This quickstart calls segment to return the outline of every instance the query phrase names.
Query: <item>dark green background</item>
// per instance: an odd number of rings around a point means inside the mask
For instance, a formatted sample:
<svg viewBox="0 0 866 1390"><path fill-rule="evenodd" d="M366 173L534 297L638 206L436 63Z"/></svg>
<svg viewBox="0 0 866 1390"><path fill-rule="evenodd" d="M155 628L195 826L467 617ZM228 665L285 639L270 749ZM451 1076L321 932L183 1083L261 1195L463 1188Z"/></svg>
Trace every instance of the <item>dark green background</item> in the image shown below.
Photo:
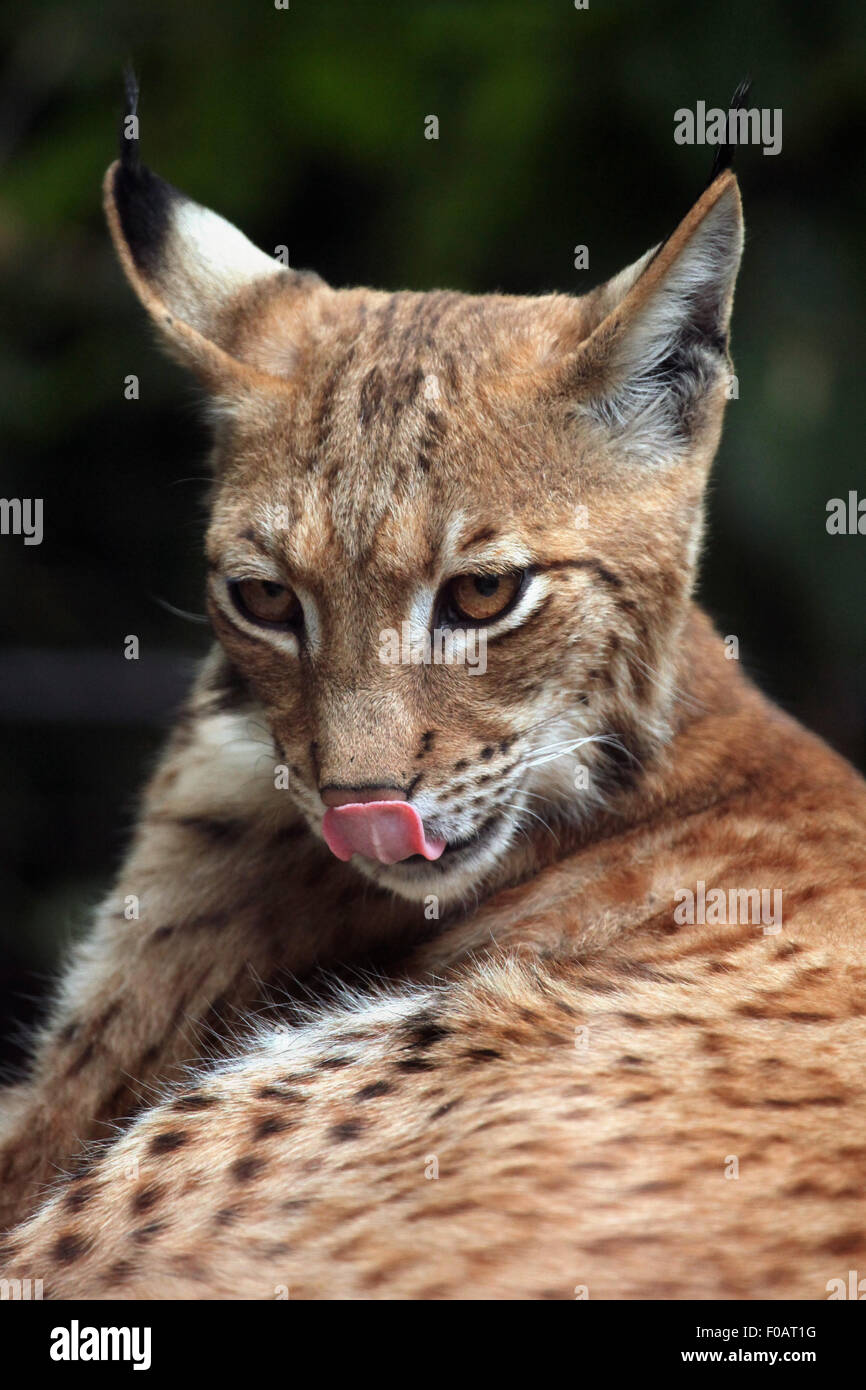
<svg viewBox="0 0 866 1390"><path fill-rule="evenodd" d="M754 75L754 105L783 108L783 153L771 158L746 148L739 157L748 239L733 328L741 398L731 406L713 483L703 597L724 633L738 633L745 664L775 698L862 766L864 755L864 538L826 535L826 500L865 486L861 325L864 294L864 12L862 0L709 4L590 0L588 12L565 0L484 3L333 4L296 0L283 12L265 0L124 4L67 2L7 6L1 21L5 50L0 97L0 397L4 496L44 497L46 533L41 548L0 537L3 631L1 1008L25 1020L71 932L80 929L118 860L141 783L206 629L164 608L201 612L201 541L206 447L195 388L160 356L114 261L100 211L100 178L115 149L123 61L131 55L140 74L143 157L165 177L238 223L266 250L288 243L292 265L313 267L334 284L582 292L667 234L701 189L712 151L673 144L674 110L700 100L722 106L746 71ZM141 661L122 661L125 634L141 636ZM590 272L573 270L574 244L590 246ZM123 400L123 377L140 375L141 400ZM439 142L423 139L425 115L440 117Z"/></svg>

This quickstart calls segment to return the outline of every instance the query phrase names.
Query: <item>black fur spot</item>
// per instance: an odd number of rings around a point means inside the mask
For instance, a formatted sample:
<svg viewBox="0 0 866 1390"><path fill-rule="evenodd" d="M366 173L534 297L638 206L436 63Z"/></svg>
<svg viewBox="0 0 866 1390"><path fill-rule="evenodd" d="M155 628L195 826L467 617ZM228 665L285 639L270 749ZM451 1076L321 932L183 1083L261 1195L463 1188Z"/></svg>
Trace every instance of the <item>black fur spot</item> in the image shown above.
<svg viewBox="0 0 866 1390"><path fill-rule="evenodd" d="M464 1055L467 1060L476 1061L497 1060L501 1060L502 1054L499 1050L489 1047L476 1047L468 1050Z"/></svg>
<svg viewBox="0 0 866 1390"><path fill-rule="evenodd" d="M168 1130L154 1136L148 1147L148 1151L153 1155L159 1155L174 1151L184 1146L188 1141L189 1137L187 1133L177 1130Z"/></svg>
<svg viewBox="0 0 866 1390"><path fill-rule="evenodd" d="M52 1249L52 1255L59 1263L66 1264L73 1263L83 1256L92 1247L92 1239L74 1232L67 1232L60 1235Z"/></svg>
<svg viewBox="0 0 866 1390"><path fill-rule="evenodd" d="M234 1179L239 1182L248 1182L254 1180L263 1170L265 1166L265 1160L254 1157L245 1157L235 1161L231 1166L229 1171Z"/></svg>
<svg viewBox="0 0 866 1390"><path fill-rule="evenodd" d="M431 1114L430 1119L434 1120L442 1117L460 1104L459 1098L446 1102L441 1105Z"/></svg>
<svg viewBox="0 0 866 1390"><path fill-rule="evenodd" d="M134 1241L139 1244L146 1244L153 1240L156 1236L166 1229L166 1223L161 1221L154 1221L134 1230L132 1234Z"/></svg>
<svg viewBox="0 0 866 1390"><path fill-rule="evenodd" d="M405 1024L405 1047L410 1048L416 1048L421 1049L429 1047L451 1036L451 1030L430 1017L421 1016Z"/></svg>
<svg viewBox="0 0 866 1390"><path fill-rule="evenodd" d="M80 1210L90 1201L97 1191L95 1184L89 1183L78 1183L66 1195L63 1203L64 1209L71 1212Z"/></svg>
<svg viewBox="0 0 866 1390"><path fill-rule="evenodd" d="M355 1095L355 1099L359 1101L363 1101L380 1097L393 1092L395 1088L393 1083L384 1080L370 1083L359 1090Z"/></svg>
<svg viewBox="0 0 866 1390"><path fill-rule="evenodd" d="M159 1185L151 1183L138 1190L133 1196L131 1204L131 1211L135 1214L143 1214L152 1209L163 1195L163 1190Z"/></svg>
<svg viewBox="0 0 866 1390"><path fill-rule="evenodd" d="M289 1089L281 1089L275 1086L263 1086L257 1090L256 1095L261 1099L272 1099L279 1100L286 1103L301 1103L305 1101L306 1097L300 1091Z"/></svg>
<svg viewBox="0 0 866 1390"><path fill-rule="evenodd" d="M269 1115L258 1121L253 1130L253 1140L260 1140L285 1131L291 1127L291 1121L276 1115Z"/></svg>
<svg viewBox="0 0 866 1390"><path fill-rule="evenodd" d="M329 1138L335 1142L345 1142L355 1140L363 1130L363 1123L357 1119L346 1119L332 1126L329 1131Z"/></svg>
<svg viewBox="0 0 866 1390"><path fill-rule="evenodd" d="M203 1110L219 1104L218 1097L202 1093L193 1092L179 1097L172 1102L171 1109L182 1112L193 1112Z"/></svg>

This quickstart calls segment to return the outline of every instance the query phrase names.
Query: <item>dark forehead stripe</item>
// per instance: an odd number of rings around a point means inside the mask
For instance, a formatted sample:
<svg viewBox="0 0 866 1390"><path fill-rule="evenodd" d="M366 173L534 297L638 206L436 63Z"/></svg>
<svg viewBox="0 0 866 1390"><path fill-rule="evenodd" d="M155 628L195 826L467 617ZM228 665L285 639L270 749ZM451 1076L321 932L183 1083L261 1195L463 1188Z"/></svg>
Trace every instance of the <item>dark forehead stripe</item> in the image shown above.
<svg viewBox="0 0 866 1390"><path fill-rule="evenodd" d="M265 533L258 531L251 527L248 527L239 533L237 540L244 541L254 546L257 550L268 558L273 558L273 548L268 537Z"/></svg>
<svg viewBox="0 0 866 1390"><path fill-rule="evenodd" d="M434 372L441 354L442 373L452 378L457 375L453 353L444 351L434 335L450 309L466 313L469 300L456 292L435 291L422 294L403 292L390 295L380 309L366 345L358 339L385 374L390 384L395 376L414 381L422 380L428 371Z"/></svg>
<svg viewBox="0 0 866 1390"><path fill-rule="evenodd" d="M358 419L360 424L364 425L374 418L381 409L386 396L387 387L385 377L377 364L366 374L361 383L359 394Z"/></svg>
<svg viewBox="0 0 866 1390"><path fill-rule="evenodd" d="M311 416L312 449L309 456L308 466L311 470L316 464L316 451L324 444L331 430L333 407L339 381L347 376L354 362L356 350L356 343L351 343L343 354L337 353L325 378L321 391L313 404Z"/></svg>
<svg viewBox="0 0 866 1390"><path fill-rule="evenodd" d="M497 539L499 534L495 528L490 527L486 527L474 533L467 539L460 544L459 549L460 553L463 553L475 546L493 541Z"/></svg>
<svg viewBox="0 0 866 1390"><path fill-rule="evenodd" d="M499 296L469 296L449 291L384 293L366 291L344 318L326 315L311 341L307 366L310 386L298 393L287 470L297 461L299 485L302 467L324 485L316 500L322 503L316 525L309 530L312 545L321 531L356 559L371 552L378 526L400 506L412 505L443 469L455 465L447 447L458 412L463 419L472 402L461 398L463 389L471 396L474 379L487 372L507 370L515 337L524 337L530 311ZM301 488L296 494L300 511L308 504ZM284 432L280 421L274 428L282 448Z"/></svg>
<svg viewBox="0 0 866 1390"><path fill-rule="evenodd" d="M387 344L392 330L400 297L399 293L392 293L385 302L378 316L378 322L375 337L376 342L383 347Z"/></svg>
<svg viewBox="0 0 866 1390"><path fill-rule="evenodd" d="M415 324L420 346L435 348L434 333L449 308L458 305L462 299L456 292L438 291L423 296L419 301Z"/></svg>
<svg viewBox="0 0 866 1390"><path fill-rule="evenodd" d="M423 430L418 447L417 462L420 469L426 473L432 467L447 435L447 429L443 416L437 411L429 408L425 413Z"/></svg>
<svg viewBox="0 0 866 1390"><path fill-rule="evenodd" d="M361 428L377 428L380 447L391 449L407 409L420 407L415 452L417 465L423 473L430 469L447 436L447 422L436 406L446 391L453 401L457 373L453 355L449 353L447 366L437 347L436 330L453 305L458 307L464 302L461 296L448 292L391 295L380 312L377 331L372 345L374 361L359 383L357 401L357 417ZM427 380L435 381L436 390L427 401L423 391Z"/></svg>
<svg viewBox="0 0 866 1390"><path fill-rule="evenodd" d="M391 400L392 410L396 413L401 408L412 403L417 396L425 379L425 372L420 363L416 362L405 366L395 375L391 385Z"/></svg>
<svg viewBox="0 0 866 1390"><path fill-rule="evenodd" d="M573 559L565 559L542 564L538 567L544 570L583 569L593 573L612 589L619 590L623 587L623 581L620 576L604 565L596 557L582 557Z"/></svg>
<svg viewBox="0 0 866 1390"><path fill-rule="evenodd" d="M382 347L392 351L383 353L362 384L362 411L366 416L365 404L381 405L386 395L388 408L394 414L414 400L428 375L438 375L434 369L440 363L434 333L449 307L461 302L461 296L450 292L440 291L427 294L394 295L389 298L381 315L378 339ZM449 352L447 368L443 357L441 371L452 382L456 380L456 368L453 356ZM389 330L387 339L383 341L385 327Z"/></svg>
<svg viewBox="0 0 866 1390"><path fill-rule="evenodd" d="M442 354L441 368L446 388L449 394L453 396L458 392L460 383L460 376L458 364L454 354L448 351Z"/></svg>
<svg viewBox="0 0 866 1390"><path fill-rule="evenodd" d="M310 409L311 441L313 451L323 446L329 437L336 405L341 395L347 408L354 401L354 414L362 428L377 425L393 428L406 407L418 401L428 378L434 378L438 390L429 402L425 431L418 447L428 466L445 433L444 422L432 406L442 397L454 401L459 377L457 355L463 355L478 331L472 327L482 315L496 322L496 312L470 297L451 291L435 291L427 293L396 292L370 307L363 306L352 326L350 341L329 346L329 363Z"/></svg>

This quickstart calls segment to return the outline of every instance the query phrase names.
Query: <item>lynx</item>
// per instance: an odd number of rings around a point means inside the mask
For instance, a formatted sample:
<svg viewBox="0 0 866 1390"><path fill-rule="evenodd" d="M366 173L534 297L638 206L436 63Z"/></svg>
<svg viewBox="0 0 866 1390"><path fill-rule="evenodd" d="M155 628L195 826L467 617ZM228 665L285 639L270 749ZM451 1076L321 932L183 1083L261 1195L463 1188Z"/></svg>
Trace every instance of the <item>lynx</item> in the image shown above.
<svg viewBox="0 0 866 1390"><path fill-rule="evenodd" d="M585 297L335 290L260 253L240 232L151 173L130 140L104 182L108 224L125 274L172 352L208 389L214 437L206 599L216 640L146 792L125 867L65 974L26 1079L4 1094L0 1163L5 1277L43 1279L45 1298L575 1298L824 1298L831 1281L866 1265L864 1048L866 786L851 767L761 696L693 602L705 487L729 391L728 327L743 235L738 182L723 166L667 241ZM382 632L452 635L450 660L383 660ZM737 904L768 893L778 912L675 913L695 893ZM462 657L483 632L485 671Z"/></svg>

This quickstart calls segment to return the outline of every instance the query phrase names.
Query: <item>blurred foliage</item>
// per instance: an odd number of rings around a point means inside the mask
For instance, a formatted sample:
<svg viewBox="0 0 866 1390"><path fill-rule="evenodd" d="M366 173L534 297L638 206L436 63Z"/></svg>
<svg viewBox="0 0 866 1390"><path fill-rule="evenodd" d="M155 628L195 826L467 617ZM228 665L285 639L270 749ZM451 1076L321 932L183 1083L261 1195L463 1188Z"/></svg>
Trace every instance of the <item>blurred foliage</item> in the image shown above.
<svg viewBox="0 0 866 1390"><path fill-rule="evenodd" d="M858 0L691 5L687 0L592 0L585 11L564 0L356 3L296 0L284 11L265 0L213 0L201 7L156 0L48 0L3 9L4 59L0 89L0 399L4 496L44 497L46 532L41 548L0 539L3 634L10 649L116 650L130 631L142 637L142 680L149 650L186 656L204 648L207 633L159 604L200 612L207 443L194 388L161 356L114 262L100 212L100 178L113 153L122 106L121 66L131 56L140 76L143 157L165 177L230 218L267 250L287 243L292 265L313 267L334 284L583 292L669 232L706 180L712 151L673 144L673 111L701 100L723 106L744 72L754 75L753 105L783 108L784 144L777 158L746 148L738 157L749 234L733 329L741 398L731 405L712 490L703 598L724 633L738 633L744 662L773 696L855 761L863 762L866 625L862 600L864 538L826 535L826 500L866 486L862 457L864 249L864 10ZM50 965L115 865L134 810L136 791L162 736L157 726L27 719L26 711L2 730L4 856L0 986L16 996ZM140 375L141 400L123 400L123 377ZM590 246L590 272L573 269L573 246ZM426 115L439 116L440 140L422 138Z"/></svg>

